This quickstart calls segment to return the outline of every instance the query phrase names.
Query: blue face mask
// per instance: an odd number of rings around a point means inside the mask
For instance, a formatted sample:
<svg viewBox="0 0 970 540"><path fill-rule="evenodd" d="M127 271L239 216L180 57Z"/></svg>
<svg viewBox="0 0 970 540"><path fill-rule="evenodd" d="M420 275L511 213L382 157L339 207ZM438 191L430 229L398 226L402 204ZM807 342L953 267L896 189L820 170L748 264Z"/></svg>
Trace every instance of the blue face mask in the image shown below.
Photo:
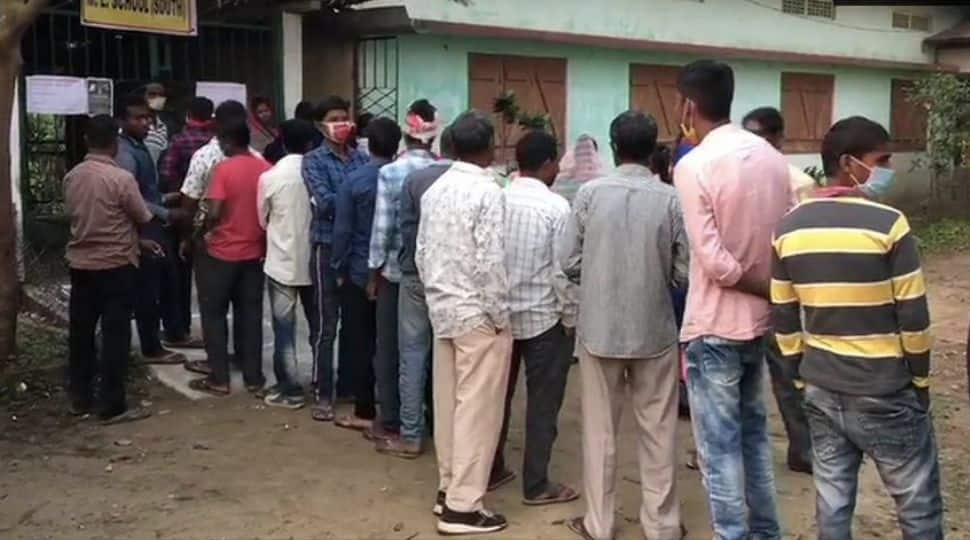
<svg viewBox="0 0 970 540"><path fill-rule="evenodd" d="M867 180L860 185L860 190L873 199L881 199L887 195L895 182L896 177L893 169L882 167L869 167L855 157L851 158L870 172L869 176Z"/></svg>

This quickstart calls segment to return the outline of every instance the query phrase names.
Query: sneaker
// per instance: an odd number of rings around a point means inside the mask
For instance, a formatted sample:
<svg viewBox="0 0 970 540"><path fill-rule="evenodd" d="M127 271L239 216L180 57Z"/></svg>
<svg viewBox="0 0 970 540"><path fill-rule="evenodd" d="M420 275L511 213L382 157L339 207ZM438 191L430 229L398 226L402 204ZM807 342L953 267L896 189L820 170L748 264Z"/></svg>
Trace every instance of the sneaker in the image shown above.
<svg viewBox="0 0 970 540"><path fill-rule="evenodd" d="M432 513L436 516L441 517L444 511L446 496L446 492L439 490L436 496L436 501L432 509Z"/></svg>
<svg viewBox="0 0 970 540"><path fill-rule="evenodd" d="M499 514L494 514L484 510L469 512L459 512L451 510L445 506L437 524L437 531L443 535L460 535L494 533L505 529L508 525L506 518Z"/></svg>
<svg viewBox="0 0 970 540"><path fill-rule="evenodd" d="M267 395L264 399L264 403L268 406L284 408L293 410L302 408L305 404L305 398L301 395L287 395L280 392L275 392Z"/></svg>
<svg viewBox="0 0 970 540"><path fill-rule="evenodd" d="M282 388L279 384L275 384L268 387L264 387L260 390L254 393L254 397L258 399L264 399L273 396L277 395L282 394Z"/></svg>

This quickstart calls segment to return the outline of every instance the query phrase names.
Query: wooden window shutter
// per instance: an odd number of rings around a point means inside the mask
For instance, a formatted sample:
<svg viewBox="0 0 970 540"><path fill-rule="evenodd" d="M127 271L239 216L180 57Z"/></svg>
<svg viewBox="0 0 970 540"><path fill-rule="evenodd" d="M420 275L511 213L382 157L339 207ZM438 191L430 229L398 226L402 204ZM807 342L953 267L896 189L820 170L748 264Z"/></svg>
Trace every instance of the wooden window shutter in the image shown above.
<svg viewBox="0 0 970 540"><path fill-rule="evenodd" d="M472 108L491 113L495 98L507 91L515 91L518 107L529 115L549 114L554 131L562 146L564 142L566 113L566 63L565 59L471 54L469 58L470 104ZM517 125L506 125L501 115L493 114L496 131L496 161L508 163L514 161L514 148L523 130Z"/></svg>
<svg viewBox="0 0 970 540"><path fill-rule="evenodd" d="M822 140L832 124L834 88L834 79L833 75L794 73L782 73L782 105L781 109L785 123L785 138L784 151L791 153L814 153L820 150Z"/></svg>
<svg viewBox="0 0 970 540"><path fill-rule="evenodd" d="M652 65L632 65L630 80L630 104L632 109L639 110L653 116L658 125L658 139L662 142L671 142L678 136L680 123L677 84L680 67L674 66Z"/></svg>
<svg viewBox="0 0 970 540"><path fill-rule="evenodd" d="M913 81L894 79L892 83L890 131L894 151L903 151L924 150L926 145L927 114L925 109L918 104L910 102L909 97L913 89Z"/></svg>

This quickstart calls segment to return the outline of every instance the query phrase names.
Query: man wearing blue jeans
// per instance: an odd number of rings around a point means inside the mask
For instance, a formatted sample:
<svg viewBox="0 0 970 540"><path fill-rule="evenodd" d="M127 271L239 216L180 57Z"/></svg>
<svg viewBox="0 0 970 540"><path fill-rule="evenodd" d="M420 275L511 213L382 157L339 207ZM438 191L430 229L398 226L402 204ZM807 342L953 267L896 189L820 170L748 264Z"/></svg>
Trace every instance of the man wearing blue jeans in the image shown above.
<svg viewBox="0 0 970 540"><path fill-rule="evenodd" d="M280 127L282 141L289 154L278 161L274 167L261 176L258 197L260 225L267 231L267 253L264 266L273 318L274 344L273 365L277 383L266 392L266 405L295 409L302 407L305 401L297 370L296 327L296 309L298 302L302 304L309 330L311 348L315 345L318 329L316 298L310 273L310 229L312 210L301 174L303 155L311 149L316 131L313 125L305 120L294 119L283 123Z"/></svg>
<svg viewBox="0 0 970 540"><path fill-rule="evenodd" d="M417 270L414 258L421 211L421 197L427 189L451 167L453 154L450 130L446 128L442 133L440 142L442 154L446 157L408 175L401 191L399 220L402 245L399 258L401 275L398 307L399 329L398 333L400 361L399 377L400 407L400 438L378 440L376 446L378 452L407 459L418 458L422 452L422 442L426 432L424 407L426 400L426 388L430 367L430 359L433 336L423 284Z"/></svg>
<svg viewBox="0 0 970 540"><path fill-rule="evenodd" d="M678 81L686 134L700 143L678 162L674 173L691 250L690 285L681 336L687 346L689 398L699 457L706 485L715 540L777 540L782 536L776 507L771 444L767 434L765 405L763 401L765 340L770 328L769 288L772 232L793 201L786 159L760 137L729 123L734 86L732 68L720 62L698 61L683 68Z"/></svg>
<svg viewBox="0 0 970 540"><path fill-rule="evenodd" d="M895 175L890 165L889 134L882 126L859 116L836 122L822 142L822 161L828 180L826 187L786 216L775 233L772 289L777 337L788 371L805 390L805 407L812 439L819 540L843 540L852 538L851 528L862 456L870 458L895 503L903 540L938 540L943 538L943 511L937 448L929 409L930 320L916 239L905 216L897 210L868 200L881 197L891 186Z"/></svg>

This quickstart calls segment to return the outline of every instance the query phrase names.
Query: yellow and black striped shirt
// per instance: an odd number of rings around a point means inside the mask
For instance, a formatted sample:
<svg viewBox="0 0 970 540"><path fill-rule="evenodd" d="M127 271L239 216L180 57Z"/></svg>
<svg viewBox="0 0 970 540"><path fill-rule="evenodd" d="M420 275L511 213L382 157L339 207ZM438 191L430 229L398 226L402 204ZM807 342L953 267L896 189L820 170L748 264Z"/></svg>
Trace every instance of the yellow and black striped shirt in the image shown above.
<svg viewBox="0 0 970 540"><path fill-rule="evenodd" d="M912 383L918 387L927 387L931 343L929 314L916 240L904 215L896 209L863 199L843 197L811 200L796 207L780 222L775 235L771 294L774 307L774 323L779 347L791 370L806 382L831 390L853 395L883 395L895 392Z"/></svg>

